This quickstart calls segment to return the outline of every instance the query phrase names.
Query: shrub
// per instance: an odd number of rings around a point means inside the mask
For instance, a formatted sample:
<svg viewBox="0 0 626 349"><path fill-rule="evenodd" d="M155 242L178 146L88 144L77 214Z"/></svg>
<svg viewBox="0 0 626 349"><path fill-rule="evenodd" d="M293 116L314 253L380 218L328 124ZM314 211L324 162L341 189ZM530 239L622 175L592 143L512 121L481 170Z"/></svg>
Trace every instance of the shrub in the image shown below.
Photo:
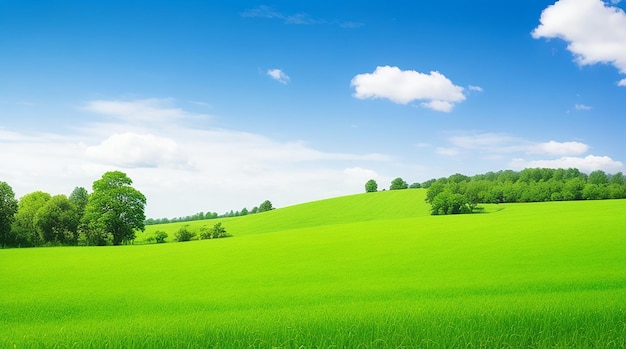
<svg viewBox="0 0 626 349"><path fill-rule="evenodd" d="M155 238L156 243L165 243L165 239L169 236L168 235L167 233L163 231L157 230L155 233L154 240Z"/></svg>
<svg viewBox="0 0 626 349"><path fill-rule="evenodd" d="M199 239L210 239L212 235L212 231L206 226L202 226L200 229Z"/></svg>
<svg viewBox="0 0 626 349"><path fill-rule="evenodd" d="M177 242L183 242L188 241L195 237L196 233L190 231L187 227L188 226L184 226L179 229L175 234L175 238Z"/></svg>

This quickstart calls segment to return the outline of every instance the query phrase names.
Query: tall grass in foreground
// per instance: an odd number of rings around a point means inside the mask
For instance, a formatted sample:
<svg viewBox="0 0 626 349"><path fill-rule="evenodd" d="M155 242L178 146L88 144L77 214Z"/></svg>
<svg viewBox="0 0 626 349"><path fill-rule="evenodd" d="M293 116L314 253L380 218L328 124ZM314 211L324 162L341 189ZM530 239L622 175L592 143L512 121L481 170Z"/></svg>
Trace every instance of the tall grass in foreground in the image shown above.
<svg viewBox="0 0 626 349"><path fill-rule="evenodd" d="M228 239L140 246L0 250L0 347L138 347L305 348L490 347L626 347L626 223L623 218L626 200L606 201L500 205L503 210L488 214L436 217L426 215L346 222L276 231L272 233L243 235ZM380 193L390 199L395 193ZM278 209L272 219L280 219Z"/></svg>

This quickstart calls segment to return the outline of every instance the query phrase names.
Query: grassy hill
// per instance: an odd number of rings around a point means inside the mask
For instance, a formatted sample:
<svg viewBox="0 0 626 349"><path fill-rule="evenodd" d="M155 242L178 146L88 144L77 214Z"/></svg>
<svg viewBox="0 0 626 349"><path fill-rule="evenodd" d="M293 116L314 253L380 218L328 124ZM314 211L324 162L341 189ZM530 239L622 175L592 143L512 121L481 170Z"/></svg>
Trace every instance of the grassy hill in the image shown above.
<svg viewBox="0 0 626 349"><path fill-rule="evenodd" d="M490 206L485 214L450 216L429 216L422 189L356 195L298 205L255 215L220 220L234 238L139 246L17 249L0 251L0 347L251 347L255 348L342 347L382 348L413 347L624 347L626 335L626 243L625 200L562 202ZM175 232L176 224L152 228Z"/></svg>
<svg viewBox="0 0 626 349"><path fill-rule="evenodd" d="M256 214L246 216L174 223L147 226L145 233L138 233L137 242L142 243L157 230L165 231L169 236L169 240L173 240L174 234L180 227L187 226L190 230L198 232L201 226L211 227L218 222L222 222L230 234L238 236L271 232L308 227L315 227L336 224L415 217L430 215L429 206L424 203L426 190L422 189L412 190L388 191L375 193L359 194L334 198L296 205Z"/></svg>

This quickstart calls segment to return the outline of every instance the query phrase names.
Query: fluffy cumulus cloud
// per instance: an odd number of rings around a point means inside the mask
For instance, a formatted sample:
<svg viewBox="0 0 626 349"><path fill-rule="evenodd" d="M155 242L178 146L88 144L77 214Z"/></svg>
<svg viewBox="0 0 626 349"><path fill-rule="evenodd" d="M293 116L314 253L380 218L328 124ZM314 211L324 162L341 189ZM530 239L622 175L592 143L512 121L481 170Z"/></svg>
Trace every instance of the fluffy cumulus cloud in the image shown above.
<svg viewBox="0 0 626 349"><path fill-rule="evenodd" d="M384 66L378 66L373 73L358 74L351 80L351 85L355 90L353 96L359 99L369 99L384 98L398 104L407 104L414 101L422 101L421 106L437 111L449 112L454 108L455 104L466 100L463 87L456 85L441 73L433 71L427 74L411 70L402 70L398 67Z"/></svg>
<svg viewBox="0 0 626 349"><path fill-rule="evenodd" d="M601 0L561 0L543 10L540 19L540 24L532 32L533 38L560 38L568 43L567 49L572 52L578 65L589 65L599 63L608 63L616 67L621 74L626 74L626 15L622 9L611 5ZM623 80L619 82L620 86L626 85Z"/></svg>
<svg viewBox="0 0 626 349"><path fill-rule="evenodd" d="M108 164L125 168L148 167L166 167L171 166L175 167L184 166L188 166L184 153L175 141L169 138L156 136L152 134L138 134L130 132L119 134L117 133L112 135L97 145L87 147L85 151L86 155L94 160Z"/></svg>
<svg viewBox="0 0 626 349"><path fill-rule="evenodd" d="M267 75L271 77L273 79L283 84L286 84L290 82L290 77L280 69L270 69L267 71Z"/></svg>

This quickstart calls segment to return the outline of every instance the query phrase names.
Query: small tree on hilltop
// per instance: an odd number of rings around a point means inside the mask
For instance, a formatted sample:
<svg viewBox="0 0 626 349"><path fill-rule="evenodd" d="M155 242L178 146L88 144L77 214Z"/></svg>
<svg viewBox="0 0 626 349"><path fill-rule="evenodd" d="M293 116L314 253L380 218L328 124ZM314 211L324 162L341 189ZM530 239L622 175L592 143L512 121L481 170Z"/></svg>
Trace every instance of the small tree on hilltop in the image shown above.
<svg viewBox="0 0 626 349"><path fill-rule="evenodd" d="M271 202L269 200L265 200L259 207L258 210L259 214L260 212L264 212L269 211L274 209Z"/></svg>
<svg viewBox="0 0 626 349"><path fill-rule="evenodd" d="M408 188L408 184L402 178L398 177L399 178L395 178L391 183L390 190L397 190L406 189Z"/></svg>
<svg viewBox="0 0 626 349"><path fill-rule="evenodd" d="M373 179L371 179L367 181L365 185L365 191L368 192L377 192L378 186L377 182Z"/></svg>

